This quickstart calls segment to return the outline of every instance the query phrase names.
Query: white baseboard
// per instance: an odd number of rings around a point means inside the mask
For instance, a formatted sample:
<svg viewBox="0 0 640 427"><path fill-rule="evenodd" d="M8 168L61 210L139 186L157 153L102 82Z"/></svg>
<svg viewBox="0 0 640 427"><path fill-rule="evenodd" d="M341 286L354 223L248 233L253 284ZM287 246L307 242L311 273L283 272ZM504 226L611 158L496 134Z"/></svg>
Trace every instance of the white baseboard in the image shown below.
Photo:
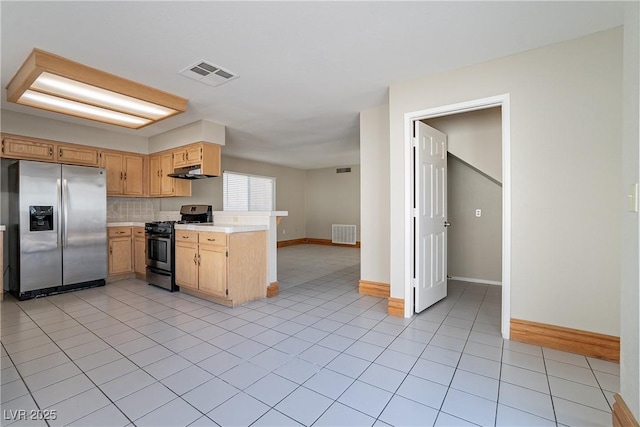
<svg viewBox="0 0 640 427"><path fill-rule="evenodd" d="M502 286L502 282L480 279L473 278L459 277L455 277L455 276L450 278L450 280L462 281L467 282L472 282L482 284L494 285L498 286Z"/></svg>

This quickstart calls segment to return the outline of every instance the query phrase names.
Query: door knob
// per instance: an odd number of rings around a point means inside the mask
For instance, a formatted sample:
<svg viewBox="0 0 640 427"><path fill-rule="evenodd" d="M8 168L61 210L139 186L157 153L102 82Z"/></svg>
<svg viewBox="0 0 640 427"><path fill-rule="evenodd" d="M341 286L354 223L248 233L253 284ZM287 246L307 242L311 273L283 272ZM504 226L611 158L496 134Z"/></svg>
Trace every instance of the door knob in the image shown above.
<svg viewBox="0 0 640 427"><path fill-rule="evenodd" d="M451 226L451 223L447 221L445 221L444 224L445 227L447 227Z"/></svg>

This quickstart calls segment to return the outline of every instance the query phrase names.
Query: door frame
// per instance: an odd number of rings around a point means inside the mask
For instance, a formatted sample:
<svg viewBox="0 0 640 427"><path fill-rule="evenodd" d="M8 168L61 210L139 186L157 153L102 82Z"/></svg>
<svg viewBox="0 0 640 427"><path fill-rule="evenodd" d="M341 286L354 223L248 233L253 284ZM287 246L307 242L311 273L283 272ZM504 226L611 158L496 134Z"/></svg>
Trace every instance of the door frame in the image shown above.
<svg viewBox="0 0 640 427"><path fill-rule="evenodd" d="M509 339L510 335L511 247L511 179L510 132L510 93L473 100L410 112L404 114L404 135L405 189L404 193L405 219L405 253L409 254L404 261L405 290L404 317L411 317L414 313L413 277L412 276L414 255L413 216L413 157L412 142L414 125L415 121L501 106L502 147L502 297L501 330L503 339Z"/></svg>

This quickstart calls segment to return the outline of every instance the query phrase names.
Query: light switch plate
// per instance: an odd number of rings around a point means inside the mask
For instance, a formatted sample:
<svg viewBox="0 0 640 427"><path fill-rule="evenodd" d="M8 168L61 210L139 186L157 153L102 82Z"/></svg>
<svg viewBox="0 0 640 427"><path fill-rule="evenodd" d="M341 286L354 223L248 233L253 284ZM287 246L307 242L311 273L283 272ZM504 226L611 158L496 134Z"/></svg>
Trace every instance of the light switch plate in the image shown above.
<svg viewBox="0 0 640 427"><path fill-rule="evenodd" d="M635 183L630 186L628 197L628 211L631 212L638 212L638 183Z"/></svg>

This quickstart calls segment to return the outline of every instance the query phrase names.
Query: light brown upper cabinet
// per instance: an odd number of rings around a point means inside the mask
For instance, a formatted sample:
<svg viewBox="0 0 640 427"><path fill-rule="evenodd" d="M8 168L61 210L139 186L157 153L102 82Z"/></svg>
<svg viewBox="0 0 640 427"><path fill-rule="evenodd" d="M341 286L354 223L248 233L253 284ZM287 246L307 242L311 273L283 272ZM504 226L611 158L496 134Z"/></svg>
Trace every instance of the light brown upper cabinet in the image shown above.
<svg viewBox="0 0 640 427"><path fill-rule="evenodd" d="M145 156L131 153L124 153L109 151L100 151L100 166L106 169L107 173L107 196L129 196L140 197L144 196L144 170Z"/></svg>
<svg viewBox="0 0 640 427"><path fill-rule="evenodd" d="M161 155L151 155L149 158L149 196L160 196L162 193L161 187L162 179Z"/></svg>
<svg viewBox="0 0 640 427"><path fill-rule="evenodd" d="M177 168L200 165L202 174L206 175L221 176L221 146L216 144L201 142L179 147L173 151L174 156L173 163L173 167Z"/></svg>
<svg viewBox="0 0 640 427"><path fill-rule="evenodd" d="M186 179L178 179L167 176L177 168L192 167L200 169L201 174L212 176L221 176L221 147L216 144L200 142L149 155L145 155L123 151L109 150L89 146L9 134L2 134L2 145L0 151L0 157L15 159L35 160L49 162L77 165L101 167L106 169L107 177L107 196L146 197L191 197L191 181Z"/></svg>
<svg viewBox="0 0 640 427"><path fill-rule="evenodd" d="M56 162L56 145L53 141L40 140L32 138L22 137L10 135L3 135L2 142L2 157L8 158L19 159L38 160L52 162Z"/></svg>
<svg viewBox="0 0 640 427"><path fill-rule="evenodd" d="M149 156L149 195L156 197L164 197L191 196L191 183L186 180L178 180L167 175L173 172L173 154L170 152L156 153Z"/></svg>
<svg viewBox="0 0 640 427"><path fill-rule="evenodd" d="M91 147L85 146L66 144L58 144L57 149L57 159L58 163L71 164L77 165L92 166L96 167L99 166L99 150Z"/></svg>

